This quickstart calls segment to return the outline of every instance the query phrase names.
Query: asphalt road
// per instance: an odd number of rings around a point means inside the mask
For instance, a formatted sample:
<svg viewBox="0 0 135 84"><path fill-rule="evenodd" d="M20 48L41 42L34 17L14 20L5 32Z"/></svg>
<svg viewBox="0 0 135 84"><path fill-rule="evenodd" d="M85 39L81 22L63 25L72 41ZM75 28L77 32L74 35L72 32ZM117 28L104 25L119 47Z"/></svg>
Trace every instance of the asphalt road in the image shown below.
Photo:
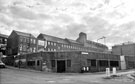
<svg viewBox="0 0 135 84"><path fill-rule="evenodd" d="M6 68L8 69L0 69L0 84L135 84L135 82L127 81L121 79L119 80L103 79L104 76L105 78L105 74L89 73L82 74L78 73L48 73L42 72L30 71L15 69L10 69Z"/></svg>

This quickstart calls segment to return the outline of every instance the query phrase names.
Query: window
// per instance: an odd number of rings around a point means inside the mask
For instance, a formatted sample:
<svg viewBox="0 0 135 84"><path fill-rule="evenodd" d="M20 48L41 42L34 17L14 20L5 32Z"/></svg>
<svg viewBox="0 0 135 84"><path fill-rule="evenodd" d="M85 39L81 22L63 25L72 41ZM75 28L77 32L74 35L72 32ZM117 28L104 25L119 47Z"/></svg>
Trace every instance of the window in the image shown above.
<svg viewBox="0 0 135 84"><path fill-rule="evenodd" d="M36 48L34 46L33 51L34 52L36 52Z"/></svg>
<svg viewBox="0 0 135 84"><path fill-rule="evenodd" d="M71 67L71 60L67 60L67 67Z"/></svg>
<svg viewBox="0 0 135 84"><path fill-rule="evenodd" d="M29 43L29 38L26 39L27 43Z"/></svg>
<svg viewBox="0 0 135 84"><path fill-rule="evenodd" d="M50 50L53 51L53 49Z"/></svg>
<svg viewBox="0 0 135 84"><path fill-rule="evenodd" d="M48 51L50 51L50 48L48 48Z"/></svg>
<svg viewBox="0 0 135 84"><path fill-rule="evenodd" d="M2 38L0 38L0 42L2 43Z"/></svg>
<svg viewBox="0 0 135 84"><path fill-rule="evenodd" d="M20 42L23 42L23 38L20 37Z"/></svg>
<svg viewBox="0 0 135 84"><path fill-rule="evenodd" d="M37 66L41 65L40 64L40 61L38 59L37 61Z"/></svg>
<svg viewBox="0 0 135 84"><path fill-rule="evenodd" d="M54 67L55 67L55 60L51 60L51 66Z"/></svg>
<svg viewBox="0 0 135 84"><path fill-rule="evenodd" d="M118 67L119 66L119 62L117 61L110 61L110 66L114 67Z"/></svg>
<svg viewBox="0 0 135 84"><path fill-rule="evenodd" d="M23 51L26 51L27 47L26 49L26 45L21 46L23 47Z"/></svg>
<svg viewBox="0 0 135 84"><path fill-rule="evenodd" d="M92 60L91 61L91 66L96 66L96 60L94 59Z"/></svg>
<svg viewBox="0 0 135 84"><path fill-rule="evenodd" d="M33 44L36 44L36 40L34 38L33 40Z"/></svg>
<svg viewBox="0 0 135 84"><path fill-rule="evenodd" d="M50 42L48 42L48 45L50 45Z"/></svg>
<svg viewBox="0 0 135 84"><path fill-rule="evenodd" d="M24 36L23 41L24 42L26 42L26 38Z"/></svg>
<svg viewBox="0 0 135 84"><path fill-rule="evenodd" d="M35 66L35 61L28 61L27 64L29 66Z"/></svg>
<svg viewBox="0 0 135 84"><path fill-rule="evenodd" d="M30 39L31 43L33 43L33 39Z"/></svg>
<svg viewBox="0 0 135 84"><path fill-rule="evenodd" d="M53 42L51 42L52 47L53 46Z"/></svg>
<svg viewBox="0 0 135 84"><path fill-rule="evenodd" d="M32 48L30 48L30 52L32 52Z"/></svg>
<svg viewBox="0 0 135 84"><path fill-rule="evenodd" d="M53 50L56 51L56 49Z"/></svg>
<svg viewBox="0 0 135 84"><path fill-rule="evenodd" d="M63 47L64 47L63 43L62 46Z"/></svg>
<svg viewBox="0 0 135 84"><path fill-rule="evenodd" d="M54 46L56 46L56 43L54 43Z"/></svg>
<svg viewBox="0 0 135 84"><path fill-rule="evenodd" d="M4 40L7 41L7 39Z"/></svg>
<svg viewBox="0 0 135 84"><path fill-rule="evenodd" d="M20 44L20 51L22 51L22 44Z"/></svg>
<svg viewBox="0 0 135 84"><path fill-rule="evenodd" d="M109 66L108 65L108 61L106 60L99 60L99 65L105 67Z"/></svg>

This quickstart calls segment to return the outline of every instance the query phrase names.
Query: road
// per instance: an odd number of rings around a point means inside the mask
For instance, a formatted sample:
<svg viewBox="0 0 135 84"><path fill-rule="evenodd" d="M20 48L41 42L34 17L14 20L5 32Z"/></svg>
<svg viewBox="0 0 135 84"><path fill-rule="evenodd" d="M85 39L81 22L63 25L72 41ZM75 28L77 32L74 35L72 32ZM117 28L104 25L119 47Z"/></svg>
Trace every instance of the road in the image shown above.
<svg viewBox="0 0 135 84"><path fill-rule="evenodd" d="M102 78L106 75L105 74L95 73L87 73L83 74L79 73L47 73L43 72L29 71L16 69L12 69L6 68L8 69L0 69L0 84L135 84L135 82L119 80L104 79Z"/></svg>

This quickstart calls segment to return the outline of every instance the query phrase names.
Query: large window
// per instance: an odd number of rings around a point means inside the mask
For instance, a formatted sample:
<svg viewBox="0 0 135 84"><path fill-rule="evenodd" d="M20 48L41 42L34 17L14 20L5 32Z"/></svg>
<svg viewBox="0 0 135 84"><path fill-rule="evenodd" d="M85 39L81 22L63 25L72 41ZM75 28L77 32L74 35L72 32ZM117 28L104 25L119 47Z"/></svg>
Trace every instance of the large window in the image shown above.
<svg viewBox="0 0 135 84"><path fill-rule="evenodd" d="M118 67L119 66L119 62L117 61L110 61L110 66L114 67Z"/></svg>
<svg viewBox="0 0 135 84"><path fill-rule="evenodd" d="M97 60L93 59L91 61L91 66L96 66L96 61Z"/></svg>
<svg viewBox="0 0 135 84"><path fill-rule="evenodd" d="M35 66L35 61L28 61L27 64L29 66Z"/></svg>
<svg viewBox="0 0 135 84"><path fill-rule="evenodd" d="M107 67L108 65L108 61L106 60L99 60L99 65L103 67Z"/></svg>

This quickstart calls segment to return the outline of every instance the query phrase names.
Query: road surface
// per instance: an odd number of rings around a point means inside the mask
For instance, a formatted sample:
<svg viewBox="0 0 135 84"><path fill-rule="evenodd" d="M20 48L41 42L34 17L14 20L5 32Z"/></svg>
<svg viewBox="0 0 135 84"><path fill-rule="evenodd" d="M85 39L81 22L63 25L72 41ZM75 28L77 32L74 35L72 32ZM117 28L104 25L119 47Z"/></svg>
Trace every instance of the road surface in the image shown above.
<svg viewBox="0 0 135 84"><path fill-rule="evenodd" d="M102 78L106 75L105 74L95 73L83 73L85 74L79 73L47 73L43 72L29 71L25 70L13 69L5 68L7 69L0 69L0 84L135 84L135 82L119 80L104 79Z"/></svg>

